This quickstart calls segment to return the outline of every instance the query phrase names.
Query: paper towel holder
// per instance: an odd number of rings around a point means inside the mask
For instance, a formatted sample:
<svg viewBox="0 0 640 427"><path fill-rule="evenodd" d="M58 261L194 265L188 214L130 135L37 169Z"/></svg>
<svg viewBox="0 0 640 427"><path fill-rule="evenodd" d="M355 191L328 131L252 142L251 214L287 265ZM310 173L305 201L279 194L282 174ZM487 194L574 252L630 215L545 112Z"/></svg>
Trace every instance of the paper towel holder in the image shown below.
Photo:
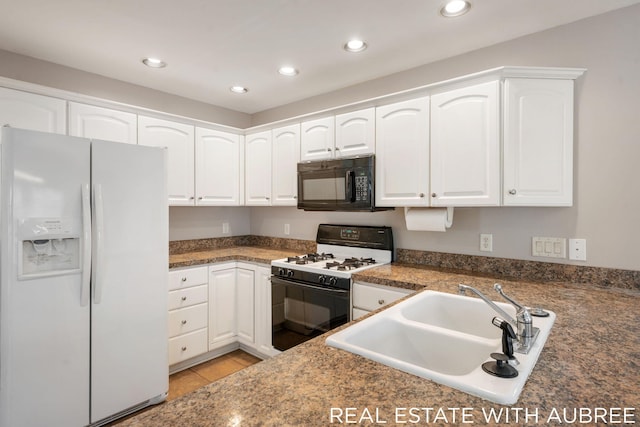
<svg viewBox="0 0 640 427"><path fill-rule="evenodd" d="M446 207L446 215L445 224L444 224L446 229L450 228L452 225L454 213L454 207ZM412 209L416 209L413 207L406 207L404 208L405 216L406 216L408 212ZM427 208L425 209L429 209L431 208Z"/></svg>

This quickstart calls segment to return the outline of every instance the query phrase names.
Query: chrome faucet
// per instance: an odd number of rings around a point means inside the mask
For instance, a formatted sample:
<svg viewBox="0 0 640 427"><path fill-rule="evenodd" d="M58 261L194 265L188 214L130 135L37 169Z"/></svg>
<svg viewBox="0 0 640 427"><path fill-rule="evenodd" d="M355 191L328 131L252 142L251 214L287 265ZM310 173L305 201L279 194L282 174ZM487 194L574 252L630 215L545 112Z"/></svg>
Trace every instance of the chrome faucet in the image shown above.
<svg viewBox="0 0 640 427"><path fill-rule="evenodd" d="M502 291L501 285L496 283L493 288L515 307L517 312L515 319L478 290L470 286L462 284L458 285L459 295L464 295L467 290L471 291L481 298L485 302L495 311L505 318L516 330L517 340L518 344L515 350L518 353L527 354L530 350L539 332L538 328L533 327L532 316L527 308L517 303L513 300L505 295Z"/></svg>

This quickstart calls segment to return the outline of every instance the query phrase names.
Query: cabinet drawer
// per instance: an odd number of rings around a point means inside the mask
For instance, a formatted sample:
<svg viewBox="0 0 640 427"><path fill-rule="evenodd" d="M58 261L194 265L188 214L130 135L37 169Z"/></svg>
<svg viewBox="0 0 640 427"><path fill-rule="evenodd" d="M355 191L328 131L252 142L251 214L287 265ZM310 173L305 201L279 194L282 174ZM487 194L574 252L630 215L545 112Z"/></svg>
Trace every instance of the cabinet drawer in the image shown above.
<svg viewBox="0 0 640 427"><path fill-rule="evenodd" d="M208 303L204 303L198 305L170 311L169 314L169 323L168 327L169 333L169 337L174 337L178 335L193 331L207 326L208 318Z"/></svg>
<svg viewBox="0 0 640 427"><path fill-rule="evenodd" d="M199 267L197 268L169 271L169 290L174 290L199 285L206 284L208 280L207 267Z"/></svg>
<svg viewBox="0 0 640 427"><path fill-rule="evenodd" d="M373 285L357 283L354 283L352 291L353 293L353 306L368 311L372 311L389 304L414 292L413 291L404 289L394 288L378 285Z"/></svg>
<svg viewBox="0 0 640 427"><path fill-rule="evenodd" d="M183 289L171 291L169 293L168 306L169 310L172 310L207 302L208 292L208 285L201 285Z"/></svg>
<svg viewBox="0 0 640 427"><path fill-rule="evenodd" d="M169 339L169 364L171 365L207 352L207 329L201 329L193 332Z"/></svg>

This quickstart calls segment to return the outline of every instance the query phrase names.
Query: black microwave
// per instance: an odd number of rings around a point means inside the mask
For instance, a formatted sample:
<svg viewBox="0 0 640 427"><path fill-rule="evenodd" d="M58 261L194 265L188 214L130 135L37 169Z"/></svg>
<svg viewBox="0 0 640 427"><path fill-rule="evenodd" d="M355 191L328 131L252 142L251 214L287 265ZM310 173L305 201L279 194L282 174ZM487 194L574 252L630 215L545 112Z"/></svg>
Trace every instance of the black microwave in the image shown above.
<svg viewBox="0 0 640 427"><path fill-rule="evenodd" d="M369 156L297 163L298 185L298 197L297 208L312 211L376 211L375 204L375 158L373 154Z"/></svg>

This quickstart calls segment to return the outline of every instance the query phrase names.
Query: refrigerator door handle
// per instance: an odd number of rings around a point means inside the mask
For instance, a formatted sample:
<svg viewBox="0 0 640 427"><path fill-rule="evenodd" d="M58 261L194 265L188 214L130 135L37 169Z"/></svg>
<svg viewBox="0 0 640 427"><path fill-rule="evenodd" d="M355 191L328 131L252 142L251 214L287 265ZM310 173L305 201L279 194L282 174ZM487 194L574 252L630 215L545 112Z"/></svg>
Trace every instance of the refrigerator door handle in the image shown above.
<svg viewBox="0 0 640 427"><path fill-rule="evenodd" d="M90 294L91 272L91 197L89 184L83 184L81 188L82 223L82 261L81 296L81 306L86 306L89 302Z"/></svg>
<svg viewBox="0 0 640 427"><path fill-rule="evenodd" d="M103 204L102 186L99 184L94 184L94 198L93 202L94 226L93 230L95 234L94 244L92 276L93 292L93 303L98 305L101 301L102 290L103 286L104 264L103 250L104 242L104 227Z"/></svg>

